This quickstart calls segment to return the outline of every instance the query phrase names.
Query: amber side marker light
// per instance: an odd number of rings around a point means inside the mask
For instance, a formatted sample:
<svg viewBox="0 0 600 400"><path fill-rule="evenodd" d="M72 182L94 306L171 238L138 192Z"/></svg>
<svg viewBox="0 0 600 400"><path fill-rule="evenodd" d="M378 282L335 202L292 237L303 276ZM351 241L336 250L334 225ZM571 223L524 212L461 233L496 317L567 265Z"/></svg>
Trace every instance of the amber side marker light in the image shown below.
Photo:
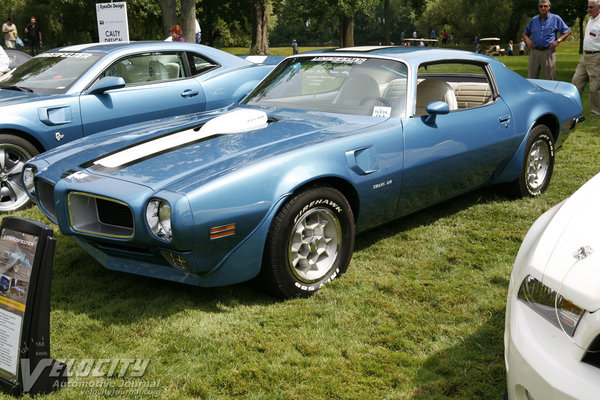
<svg viewBox="0 0 600 400"><path fill-rule="evenodd" d="M227 224L229 225L225 225L211 228L210 231L210 240L218 239L221 238L229 236L235 235L236 224Z"/></svg>

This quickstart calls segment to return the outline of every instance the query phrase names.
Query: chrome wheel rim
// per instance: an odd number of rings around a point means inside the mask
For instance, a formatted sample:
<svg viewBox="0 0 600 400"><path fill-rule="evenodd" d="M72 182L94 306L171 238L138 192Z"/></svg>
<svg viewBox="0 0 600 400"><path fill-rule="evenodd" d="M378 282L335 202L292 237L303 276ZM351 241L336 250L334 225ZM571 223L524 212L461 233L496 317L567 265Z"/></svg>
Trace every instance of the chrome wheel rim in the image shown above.
<svg viewBox="0 0 600 400"><path fill-rule="evenodd" d="M342 239L341 226L337 217L328 208L315 208L306 212L298 219L292 230L288 248L288 254L289 264L296 278L303 282L309 283L317 281L325 277L331 269L337 259Z"/></svg>
<svg viewBox="0 0 600 400"><path fill-rule="evenodd" d="M24 148L14 145L8 144L0 145L0 212L7 212L16 210L26 204L29 200L28 196L21 186L20 177L26 160L30 159L31 155Z"/></svg>
<svg viewBox="0 0 600 400"><path fill-rule="evenodd" d="M550 149L546 141L539 139L532 145L527 158L527 177L526 175L527 184L531 191L536 191L540 189L544 183L550 166Z"/></svg>

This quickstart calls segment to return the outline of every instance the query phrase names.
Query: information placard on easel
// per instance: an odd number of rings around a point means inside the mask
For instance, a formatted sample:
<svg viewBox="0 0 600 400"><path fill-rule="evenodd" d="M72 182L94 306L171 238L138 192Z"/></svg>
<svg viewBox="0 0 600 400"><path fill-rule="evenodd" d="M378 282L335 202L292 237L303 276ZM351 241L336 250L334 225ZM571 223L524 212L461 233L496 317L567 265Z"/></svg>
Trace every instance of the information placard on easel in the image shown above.
<svg viewBox="0 0 600 400"><path fill-rule="evenodd" d="M13 217L5 217L0 225L0 386L7 392L14 394L30 394L47 393L61 387L59 383L66 382L67 376L66 366L50 358L49 351L49 328L51 271L53 265L55 242L52 229L45 225L33 220Z"/></svg>

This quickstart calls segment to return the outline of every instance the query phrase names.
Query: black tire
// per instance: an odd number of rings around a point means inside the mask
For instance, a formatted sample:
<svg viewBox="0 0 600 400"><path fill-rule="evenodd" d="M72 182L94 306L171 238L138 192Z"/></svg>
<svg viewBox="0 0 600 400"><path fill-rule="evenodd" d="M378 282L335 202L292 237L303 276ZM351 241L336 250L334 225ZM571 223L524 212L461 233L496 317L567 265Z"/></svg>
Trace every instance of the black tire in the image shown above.
<svg viewBox="0 0 600 400"><path fill-rule="evenodd" d="M553 170L555 160L554 139L551 130L545 125L537 125L532 130L526 144L522 169L518 179L512 185L512 190L517 196L530 197L536 197L542 194L547 188L550 182Z"/></svg>
<svg viewBox="0 0 600 400"><path fill-rule="evenodd" d="M275 295L282 298L308 297L318 290L326 283L334 279L346 271L353 253L355 228L353 212L346 198L336 189L324 186L314 186L298 192L284 204L275 216L269 231L264 252L262 267L259 278L266 289Z"/></svg>
<svg viewBox="0 0 600 400"><path fill-rule="evenodd" d="M36 147L26 140L17 136L6 134L0 134L0 212L4 213L16 211L31 206L32 203L22 187L20 179L24 162L28 160L39 153Z"/></svg>

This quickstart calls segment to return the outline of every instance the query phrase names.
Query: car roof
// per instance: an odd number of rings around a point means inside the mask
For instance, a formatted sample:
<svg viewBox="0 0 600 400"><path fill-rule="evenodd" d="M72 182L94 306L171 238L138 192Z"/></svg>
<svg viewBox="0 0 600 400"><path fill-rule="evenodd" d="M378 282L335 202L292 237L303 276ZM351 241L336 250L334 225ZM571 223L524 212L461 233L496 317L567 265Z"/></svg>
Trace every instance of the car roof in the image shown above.
<svg viewBox="0 0 600 400"><path fill-rule="evenodd" d="M223 63L226 59L229 65L236 64L241 66L254 64L252 62L209 46L188 42L183 42L175 41L171 42L163 41L130 41L128 42L92 43L66 46L48 50L47 53L56 52L66 52L75 53L79 52L92 53L101 53L107 55L111 55L128 54L134 52L163 51L192 51L200 53L219 62Z"/></svg>
<svg viewBox="0 0 600 400"><path fill-rule="evenodd" d="M359 56L374 55L384 57L394 58L416 66L422 63L443 60L462 60L477 61L495 64L500 62L494 58L481 54L463 50L406 46L358 46L342 48L330 49L320 52L314 52L322 56ZM302 52L299 56L310 54Z"/></svg>

